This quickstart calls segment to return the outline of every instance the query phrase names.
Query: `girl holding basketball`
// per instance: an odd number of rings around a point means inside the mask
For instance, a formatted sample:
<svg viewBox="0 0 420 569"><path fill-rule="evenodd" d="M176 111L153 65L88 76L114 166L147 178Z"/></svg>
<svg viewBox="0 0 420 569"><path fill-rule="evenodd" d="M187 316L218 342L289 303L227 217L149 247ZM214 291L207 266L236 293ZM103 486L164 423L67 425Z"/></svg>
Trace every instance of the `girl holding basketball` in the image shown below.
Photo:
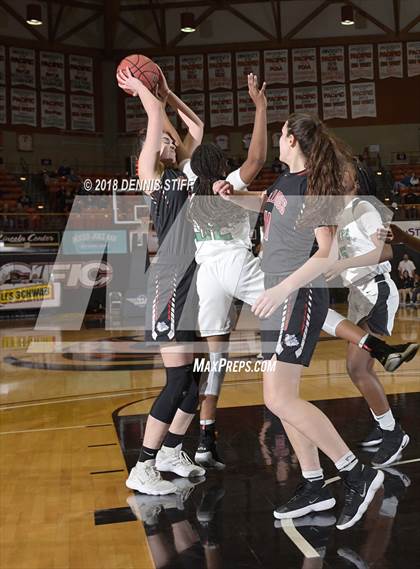
<svg viewBox="0 0 420 569"><path fill-rule="evenodd" d="M166 373L166 384L152 406L147 422L141 452L137 463L131 471L126 483L129 488L148 494L168 494L176 491L176 485L162 479L159 471L170 471L184 477L205 475L205 469L194 464L182 448L183 438L195 414L198 402L198 380L193 374L193 350L187 345L195 340L196 309L197 305L195 281L194 240L192 227L185 217L189 195L187 180L176 167L177 158L184 159L200 144L203 133L203 123L177 96L170 92L163 75L160 70L159 96L177 111L188 128L188 134L182 142L164 117L161 101L138 79L128 70L121 70L117 73L118 85L139 97L147 114L148 120L146 132L140 141L141 149L138 162L138 174L151 199L151 215L157 233L159 246L149 279L148 300L146 322L146 338L151 341L158 342Z"/></svg>

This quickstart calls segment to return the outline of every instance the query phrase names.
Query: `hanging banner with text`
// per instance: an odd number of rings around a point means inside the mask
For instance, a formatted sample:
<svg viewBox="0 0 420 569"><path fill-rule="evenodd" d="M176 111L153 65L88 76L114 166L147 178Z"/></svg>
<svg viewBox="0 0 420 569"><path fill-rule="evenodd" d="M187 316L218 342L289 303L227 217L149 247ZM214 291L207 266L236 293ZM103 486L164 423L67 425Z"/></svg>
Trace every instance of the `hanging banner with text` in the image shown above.
<svg viewBox="0 0 420 569"><path fill-rule="evenodd" d="M203 93L199 94L187 94L183 95L182 99L184 103L190 107L198 116L205 123L205 97Z"/></svg>
<svg viewBox="0 0 420 569"><path fill-rule="evenodd" d="M70 84L70 90L73 92L84 92L89 94L93 94L93 60L89 57L77 55L69 55L69 62Z"/></svg>
<svg viewBox="0 0 420 569"><path fill-rule="evenodd" d="M320 50L321 75L322 83L327 83L331 82L340 83L345 83L345 71L344 48L343 46L338 46L334 47L321 47Z"/></svg>
<svg viewBox="0 0 420 569"><path fill-rule="evenodd" d="M13 125L22 125L37 126L36 113L37 104L36 93L35 91L22 89L11 89L11 121Z"/></svg>
<svg viewBox="0 0 420 569"><path fill-rule="evenodd" d="M420 75L420 41L416 42L407 42L407 65L408 77L411 77L415 76Z"/></svg>
<svg viewBox="0 0 420 569"><path fill-rule="evenodd" d="M7 122L6 101L6 90L4 87L0 87L0 124L4 124Z"/></svg>
<svg viewBox="0 0 420 569"><path fill-rule="evenodd" d="M209 90L215 90L223 88L232 89L232 68L231 53L217 53L215 54L208 54L207 58L208 72L208 80Z"/></svg>
<svg viewBox="0 0 420 569"><path fill-rule="evenodd" d="M41 127L46 128L51 128L66 129L66 109L65 96L61 94L42 92L41 95Z"/></svg>
<svg viewBox="0 0 420 569"><path fill-rule="evenodd" d="M327 120L335 118L348 119L346 88L345 84L341 84L339 85L324 85L322 89L323 119Z"/></svg>
<svg viewBox="0 0 420 569"><path fill-rule="evenodd" d="M180 58L181 92L189 91L203 91L204 89L203 55L182 55Z"/></svg>
<svg viewBox="0 0 420 569"><path fill-rule="evenodd" d="M378 44L379 79L382 79L395 77L396 78L403 78L403 66L402 43L392 43Z"/></svg>
<svg viewBox="0 0 420 569"><path fill-rule="evenodd" d="M35 74L35 53L33 49L18 48L12 47L9 50L10 69L11 77L11 85L16 86L35 87L36 83Z"/></svg>
<svg viewBox="0 0 420 569"><path fill-rule="evenodd" d="M93 97L74 95L72 95L70 99L71 107L71 130L95 131L94 101Z"/></svg>
<svg viewBox="0 0 420 569"><path fill-rule="evenodd" d="M232 92L210 93L210 124L211 128L222 126L234 126L233 94Z"/></svg>
<svg viewBox="0 0 420 569"><path fill-rule="evenodd" d="M370 44L366 44L362 45L349 45L349 58L350 80L351 81L359 79L369 79L373 80L374 76L373 63L373 46Z"/></svg>
<svg viewBox="0 0 420 569"><path fill-rule="evenodd" d="M61 91L65 91L65 68L64 55L59 53L48 52L40 51L40 77L41 89L56 89Z"/></svg>
<svg viewBox="0 0 420 569"><path fill-rule="evenodd" d="M167 81L168 85L171 90L174 90L176 85L176 65L175 56L160 56L153 58L154 62L161 68L164 75Z"/></svg>
<svg viewBox="0 0 420 569"><path fill-rule="evenodd" d="M290 113L290 103L289 88L281 88L279 89L271 89L267 91L267 123L269 124L286 121Z"/></svg>
<svg viewBox="0 0 420 569"><path fill-rule="evenodd" d="M240 52L236 53L236 63L237 85L238 89L248 86L248 74L252 73L260 77L260 56L258 51L248 51L246 52Z"/></svg>
<svg viewBox="0 0 420 569"><path fill-rule="evenodd" d="M317 82L317 67L316 48L297 48L292 50L293 72L293 79L294 83L307 82Z"/></svg>
<svg viewBox="0 0 420 569"><path fill-rule="evenodd" d="M130 132L139 131L147 127L147 115L143 107L139 102L138 97L127 97L124 99L125 105L125 128L126 132Z"/></svg>
<svg viewBox="0 0 420 569"><path fill-rule="evenodd" d="M272 50L264 51L264 79L267 84L280 83L289 83L289 70L288 49L282 49L280 50Z"/></svg>
<svg viewBox="0 0 420 569"><path fill-rule="evenodd" d="M237 100L238 122L238 127L246 124L253 124L255 117L255 105L249 95L248 91L237 91Z"/></svg>
<svg viewBox="0 0 420 569"><path fill-rule="evenodd" d="M372 83L355 83L351 84L351 112L352 118L371 117L377 117L376 106L376 102L375 83L371 82Z"/></svg>
<svg viewBox="0 0 420 569"><path fill-rule="evenodd" d="M318 114L318 90L316 86L310 86L306 87L294 87L294 112L309 112L314 114Z"/></svg>
<svg viewBox="0 0 420 569"><path fill-rule="evenodd" d="M5 46L1 45L0 46L0 85L4 85L6 84L5 73L5 60L6 56L5 51Z"/></svg>

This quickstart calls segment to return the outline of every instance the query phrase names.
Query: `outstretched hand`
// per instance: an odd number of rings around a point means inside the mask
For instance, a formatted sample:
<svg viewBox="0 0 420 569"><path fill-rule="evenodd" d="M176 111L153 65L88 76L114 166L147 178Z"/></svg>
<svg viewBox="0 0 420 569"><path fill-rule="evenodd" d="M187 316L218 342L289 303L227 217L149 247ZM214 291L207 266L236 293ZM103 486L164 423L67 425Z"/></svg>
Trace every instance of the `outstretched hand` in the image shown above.
<svg viewBox="0 0 420 569"><path fill-rule="evenodd" d="M234 193L233 185L228 182L224 180L219 180L215 182L214 183L212 188L214 193L220 196L225 199L229 200L230 196Z"/></svg>
<svg viewBox="0 0 420 569"><path fill-rule="evenodd" d="M133 76L129 68L125 68L118 71L116 75L117 77L118 86L124 90L131 92L132 96L137 96L142 84L139 79Z"/></svg>
<svg viewBox="0 0 420 569"><path fill-rule="evenodd" d="M258 87L258 80L257 76L252 73L248 74L248 88L249 94L256 107L260 106L266 108L267 102L265 94L266 86L266 81L263 84L260 90Z"/></svg>

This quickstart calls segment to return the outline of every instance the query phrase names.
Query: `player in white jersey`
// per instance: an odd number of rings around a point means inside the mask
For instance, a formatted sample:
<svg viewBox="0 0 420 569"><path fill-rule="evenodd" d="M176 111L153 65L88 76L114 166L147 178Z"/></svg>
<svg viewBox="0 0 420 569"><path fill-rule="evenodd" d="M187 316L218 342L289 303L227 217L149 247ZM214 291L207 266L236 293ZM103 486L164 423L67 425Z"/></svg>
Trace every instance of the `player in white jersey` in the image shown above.
<svg viewBox="0 0 420 569"><path fill-rule="evenodd" d="M398 290L390 275L391 266L389 262L379 262L383 244L376 234L383 225L383 221L378 210L368 197L361 198L353 195L346 198L348 202L340 217L337 232L338 249L340 259L328 273L330 279L340 273L344 284L349 289L348 306L348 319L362 327L370 334L378 336L389 336L392 332L395 316L399 303ZM402 450L409 443L409 437L396 422L382 386L373 368L373 361L368 354L362 352L349 343L347 357L347 369L352 380L367 402L377 423L375 429L361 445L366 446L381 445L371 460L375 466L387 466L396 460ZM412 343L408 360L415 355L418 345Z"/></svg>

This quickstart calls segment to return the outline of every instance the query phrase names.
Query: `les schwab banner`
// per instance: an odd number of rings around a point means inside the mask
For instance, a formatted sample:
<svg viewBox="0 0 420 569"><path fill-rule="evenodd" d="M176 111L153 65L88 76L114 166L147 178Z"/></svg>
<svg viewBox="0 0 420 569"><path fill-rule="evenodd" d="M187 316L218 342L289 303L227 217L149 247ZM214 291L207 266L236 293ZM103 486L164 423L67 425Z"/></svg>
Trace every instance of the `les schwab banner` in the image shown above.
<svg viewBox="0 0 420 569"><path fill-rule="evenodd" d="M8 284L0 286L0 309L15 309L26 308L24 309L40 308L42 304L49 307L56 307L60 305L60 283L43 283L37 284L18 285Z"/></svg>

